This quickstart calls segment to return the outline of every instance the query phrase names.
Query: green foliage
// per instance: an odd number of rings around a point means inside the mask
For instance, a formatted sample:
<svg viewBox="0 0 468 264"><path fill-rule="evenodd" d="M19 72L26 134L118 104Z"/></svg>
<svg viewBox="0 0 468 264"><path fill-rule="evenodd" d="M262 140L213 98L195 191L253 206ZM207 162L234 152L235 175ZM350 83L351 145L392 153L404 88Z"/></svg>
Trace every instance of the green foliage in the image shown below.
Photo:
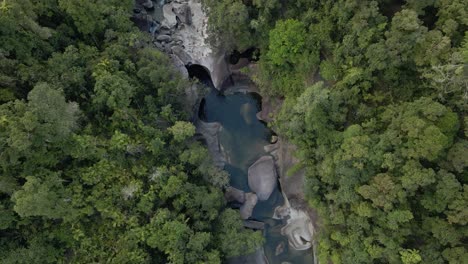
<svg viewBox="0 0 468 264"><path fill-rule="evenodd" d="M264 92L272 95L285 94L298 95L302 89L303 83L302 79L304 74L308 74L312 68L317 66L318 62L318 54L316 50L308 51L306 43L307 37L306 27L302 22L292 19L278 21L273 29L269 33L269 43L268 50L262 58L260 65L259 85ZM274 74L275 78L271 78Z"/></svg>
<svg viewBox="0 0 468 264"><path fill-rule="evenodd" d="M104 30L109 29L114 29L120 31L130 30L131 26L126 20L130 17L128 11L132 5L132 1L128 0L123 1L111 0L107 0L95 2L91 2L82 0L59 0L59 7L65 11L73 20L73 22L79 32L85 35L89 35L93 37L99 36L104 33Z"/></svg>
<svg viewBox="0 0 468 264"><path fill-rule="evenodd" d="M457 1L407 1L401 8L391 1L297 1L293 4L282 2L278 8L282 10L255 36L270 36L263 50L256 79L264 95L281 97L285 99L274 123L277 131L294 143L298 148L295 154L306 171L306 194L310 204L318 211L320 220L319 261L338 263L461 263L466 251L461 246L466 239L466 142L466 19L462 19L467 9ZM253 14L272 14L259 4ZM254 21L261 21L262 17L253 17Z"/></svg>
<svg viewBox="0 0 468 264"><path fill-rule="evenodd" d="M241 222L239 222L240 216L235 210L227 209L221 214L218 229L221 231L217 239L221 247L221 252L229 257L252 253L256 251L263 243L263 238L262 234L258 231L254 231L250 230L244 228Z"/></svg>
<svg viewBox="0 0 468 264"><path fill-rule="evenodd" d="M192 137L195 133L195 128L193 124L187 122L181 121L177 121L172 127L168 128L168 129L174 137L174 141L180 142L188 138Z"/></svg>
<svg viewBox="0 0 468 264"><path fill-rule="evenodd" d="M401 259L402 263L405 264L413 264L420 263L422 260L421 256L419 254L419 250L407 249L406 250L400 251Z"/></svg>
<svg viewBox="0 0 468 264"><path fill-rule="evenodd" d="M270 31L269 48L267 53L265 59L270 61L274 66L290 67L297 63L300 59L305 45L305 33L306 35L305 26L300 21L289 19L290 20L278 21L274 29Z"/></svg>
<svg viewBox="0 0 468 264"><path fill-rule="evenodd" d="M144 45L150 40L135 28L129 19L134 1L28 0L8 1L0 1L0 231L0 263L221 263L227 257L261 245L262 234L245 230L237 212L225 217L225 203L221 188L227 186L229 178L226 172L214 167L206 149L194 139L195 127L189 121L184 91L188 84L170 64L170 59L158 51ZM218 243L226 237L240 240L228 247ZM219 230L224 222L230 223L227 229Z"/></svg>
<svg viewBox="0 0 468 264"><path fill-rule="evenodd" d="M208 28L210 33L211 43L216 47L221 47L229 51L235 49L240 50L244 50L250 47L253 43L253 39L250 34L249 15L249 10L243 3L243 1L237 0L225 0L221 1L215 0L203 0L204 5L210 7L207 10L209 16L208 21Z"/></svg>
<svg viewBox="0 0 468 264"><path fill-rule="evenodd" d="M42 182L39 178L33 177L26 177L26 182L23 186L22 189L15 192L12 197L15 212L21 217L38 216L42 216L46 218L58 219L67 217L67 208L65 191L60 181L60 178L55 174L44 176L46 177Z"/></svg>

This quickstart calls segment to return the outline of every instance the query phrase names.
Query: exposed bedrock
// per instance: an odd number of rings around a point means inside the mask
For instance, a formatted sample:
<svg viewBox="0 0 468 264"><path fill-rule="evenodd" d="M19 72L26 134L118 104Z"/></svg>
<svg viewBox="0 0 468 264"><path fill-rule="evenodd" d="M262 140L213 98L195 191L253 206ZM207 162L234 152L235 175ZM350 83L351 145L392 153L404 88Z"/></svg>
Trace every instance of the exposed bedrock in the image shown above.
<svg viewBox="0 0 468 264"><path fill-rule="evenodd" d="M227 201L228 202L236 202L241 204L245 203L246 199L246 195L245 195L244 191L237 189L233 187L228 187L225 192L225 198Z"/></svg>
<svg viewBox="0 0 468 264"><path fill-rule="evenodd" d="M254 163L248 170L248 183L251 190L257 194L259 200L264 201L268 200L271 194L277 185L277 175L274 161L271 156L263 156Z"/></svg>
<svg viewBox="0 0 468 264"><path fill-rule="evenodd" d="M241 206L240 211L241 218L245 220L251 217L253 210L258 201L258 198L256 194L254 193L247 193L245 196L246 200L244 204Z"/></svg>
<svg viewBox="0 0 468 264"><path fill-rule="evenodd" d="M230 71L224 50L214 51L208 42L207 23L208 18L205 13L199 0L175 0L163 5L162 9L163 17L162 21L156 21L150 16L141 14L141 10L136 10L133 18L141 28L153 34L154 45L160 50L166 53L171 57L176 57L176 68L185 76L187 76L186 69L180 66L182 62L185 66L197 64L207 68L211 76L215 88L220 89L223 83L230 75ZM139 0L141 5L149 6L152 1Z"/></svg>
<svg viewBox="0 0 468 264"><path fill-rule="evenodd" d="M304 250L308 249L312 247L313 239L313 227L312 222L308 215L304 211L291 208L289 217L290 217L287 221L287 225L282 228L281 231L282 234L287 236L289 244L296 250Z"/></svg>
<svg viewBox="0 0 468 264"><path fill-rule="evenodd" d="M221 124L216 122L208 123L198 119L195 121L196 131L198 134L202 135L206 142L207 147L213 159L215 166L220 167L218 168L223 168L226 162L222 154L220 145L219 140L219 132L222 128Z"/></svg>
<svg viewBox="0 0 468 264"><path fill-rule="evenodd" d="M171 57L178 57L172 60L177 62L176 68L185 76L187 76L185 68L179 66L181 61L185 65L199 64L207 68L211 76L215 88L220 89L224 81L229 77L231 73L225 54L224 50L213 50L208 42L207 23L208 18L203 8L200 0L174 0L162 6L162 20L160 21L145 11L161 7L150 0L136 0L136 3L132 19L141 30L146 31L152 34L154 46Z"/></svg>

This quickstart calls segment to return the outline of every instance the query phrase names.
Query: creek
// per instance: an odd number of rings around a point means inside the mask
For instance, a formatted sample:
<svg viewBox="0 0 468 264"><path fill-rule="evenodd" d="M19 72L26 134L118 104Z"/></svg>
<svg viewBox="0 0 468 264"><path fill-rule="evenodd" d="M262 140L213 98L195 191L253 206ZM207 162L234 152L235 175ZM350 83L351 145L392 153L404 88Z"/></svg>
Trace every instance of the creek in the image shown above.
<svg viewBox="0 0 468 264"><path fill-rule="evenodd" d="M248 182L248 168L261 157L269 154L265 152L264 146L269 145L274 133L268 128L266 124L257 119L256 115L261 109L261 96L255 93L247 92L246 87L241 84L232 84L224 89L227 93L220 92L214 88L208 72L198 65L188 66L190 77L199 79L202 84L210 87L210 91L203 99L200 104L198 116L201 120L208 123L217 122L221 124L222 128L218 135L222 153L226 161L224 168L230 175L230 185L246 193L251 192ZM284 199L278 182L275 189L266 201L258 201L253 210L250 220L263 222L265 227L263 231L265 239L264 252L269 264L294 263L313 263L312 250L298 251L289 246L287 237L281 234L281 228L286 224L285 220L273 219L275 208L284 204ZM246 255L230 260L229 263L258 263L258 259ZM237 204L227 204L231 207L238 208Z"/></svg>

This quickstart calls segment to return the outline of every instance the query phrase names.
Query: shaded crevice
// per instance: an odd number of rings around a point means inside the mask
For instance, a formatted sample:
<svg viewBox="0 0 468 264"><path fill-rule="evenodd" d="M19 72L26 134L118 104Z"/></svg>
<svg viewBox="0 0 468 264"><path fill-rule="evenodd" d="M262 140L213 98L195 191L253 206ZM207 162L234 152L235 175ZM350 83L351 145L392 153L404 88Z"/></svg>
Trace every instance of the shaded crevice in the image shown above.
<svg viewBox="0 0 468 264"><path fill-rule="evenodd" d="M382 14L388 18L390 21L396 13L402 10L403 6L405 3L405 1L404 0L400 0L390 1L386 0L388 1L383 1L379 2L379 6Z"/></svg>
<svg viewBox="0 0 468 264"><path fill-rule="evenodd" d="M214 88L214 85L211 76L208 69L205 67L201 65L197 64L190 64L186 66L189 76L189 78L193 79L194 78L198 79L200 82L210 88Z"/></svg>
<svg viewBox="0 0 468 264"><path fill-rule="evenodd" d="M255 47L252 47L247 49L243 52L242 53L237 50L234 50L228 57L228 62L233 65L237 64L241 58L245 58L250 62L254 61L258 61L260 56L260 51L259 49Z"/></svg>

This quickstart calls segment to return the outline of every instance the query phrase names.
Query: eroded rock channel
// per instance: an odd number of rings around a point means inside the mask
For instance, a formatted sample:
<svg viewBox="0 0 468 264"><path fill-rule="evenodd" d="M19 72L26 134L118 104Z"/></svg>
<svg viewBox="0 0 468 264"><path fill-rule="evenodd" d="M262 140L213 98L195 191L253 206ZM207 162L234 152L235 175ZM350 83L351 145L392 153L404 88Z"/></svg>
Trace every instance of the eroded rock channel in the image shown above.
<svg viewBox="0 0 468 264"><path fill-rule="evenodd" d="M314 263L312 249L314 228L308 212L303 206L291 205L290 197L295 202L297 195L291 191L283 172L282 163L285 156L281 142L259 117L262 109L262 98L256 93L252 92L252 84L248 78L233 78L231 70L236 68L229 65L229 57L222 51L214 51L206 41L207 36L206 29L207 18L198 0L158 1L136 0L134 20L140 28L152 34L155 47L168 54L181 73L188 78L196 78L210 91L195 109L194 122L197 128L197 133L203 137L216 165L230 173L230 187L225 190L225 197L231 207L238 208L245 227L262 231L265 237L265 245L253 254L230 259L228 263ZM196 97L196 88L192 87L192 91L188 91L188 96ZM235 60L236 64L249 64Z"/></svg>
<svg viewBox="0 0 468 264"><path fill-rule="evenodd" d="M247 86L235 82L222 93L212 87L210 94L205 96L201 104L197 124L199 131L207 140L209 148L218 166L221 166L230 173L230 186L225 193L225 197L231 207L238 208L246 228L262 230L266 239L264 247L254 254L231 259L230 263L313 263L312 250L312 238L313 228L310 220L306 213L290 206L289 202L281 190L278 178L277 158L278 143L275 136L265 123L257 119L257 114L261 109L261 98L258 94L250 92Z"/></svg>

